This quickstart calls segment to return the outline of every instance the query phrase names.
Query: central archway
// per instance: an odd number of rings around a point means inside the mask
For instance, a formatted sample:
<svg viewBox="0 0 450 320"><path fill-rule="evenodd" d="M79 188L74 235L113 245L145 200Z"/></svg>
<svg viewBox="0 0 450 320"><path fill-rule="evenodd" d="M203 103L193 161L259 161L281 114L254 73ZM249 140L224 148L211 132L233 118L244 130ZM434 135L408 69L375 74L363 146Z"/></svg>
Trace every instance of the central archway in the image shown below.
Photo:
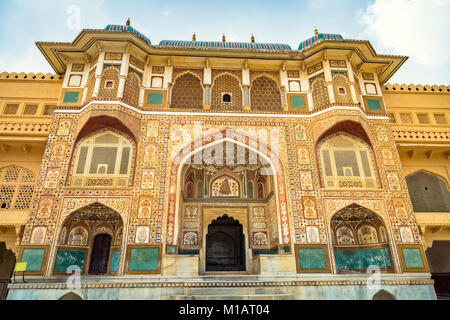
<svg viewBox="0 0 450 320"><path fill-rule="evenodd" d="M206 271L246 271L245 260L245 240L243 231L243 227L238 221L225 214L225 215L213 221L208 227L208 233L206 237Z"/></svg>

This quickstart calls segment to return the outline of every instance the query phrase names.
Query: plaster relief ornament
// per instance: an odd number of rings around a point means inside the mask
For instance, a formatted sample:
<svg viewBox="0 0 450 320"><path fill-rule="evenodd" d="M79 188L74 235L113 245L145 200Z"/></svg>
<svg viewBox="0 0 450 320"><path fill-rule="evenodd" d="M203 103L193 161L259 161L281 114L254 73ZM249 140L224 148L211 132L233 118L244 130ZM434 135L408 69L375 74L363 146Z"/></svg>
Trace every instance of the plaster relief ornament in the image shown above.
<svg viewBox="0 0 450 320"><path fill-rule="evenodd" d="M300 124L295 127L295 136L297 140L306 140L307 138L306 132L306 128L302 125Z"/></svg>
<svg viewBox="0 0 450 320"><path fill-rule="evenodd" d="M65 136L69 134L72 121L71 119L61 119L58 126L57 135L60 136Z"/></svg>
<svg viewBox="0 0 450 320"><path fill-rule="evenodd" d="M408 227L400 227L400 231L401 237L403 243L414 243L414 238L411 229Z"/></svg>
<svg viewBox="0 0 450 320"><path fill-rule="evenodd" d="M79 246L85 246L87 245L88 237L88 231L84 228L80 226L75 228L70 231L68 239L68 245Z"/></svg>
<svg viewBox="0 0 450 320"><path fill-rule="evenodd" d="M358 239L359 237L360 244L373 244L378 243L378 238L377 233L375 228L371 226L365 225L358 230Z"/></svg>
<svg viewBox="0 0 450 320"><path fill-rule="evenodd" d="M313 184L312 180L311 173L310 171L301 171L300 176L301 188L304 192L305 191L313 190Z"/></svg>
<svg viewBox="0 0 450 320"><path fill-rule="evenodd" d="M253 244L256 246L265 246L268 244L267 233L265 232L255 232L253 238Z"/></svg>
<svg viewBox="0 0 450 320"><path fill-rule="evenodd" d="M237 181L231 178L227 177L222 177L224 178L219 178L214 181L212 185L212 196L215 197L239 197L239 185Z"/></svg>
<svg viewBox="0 0 450 320"><path fill-rule="evenodd" d="M44 188L51 189L56 188L57 186L59 174L59 169L50 169L47 173L44 185Z"/></svg>
<svg viewBox="0 0 450 320"><path fill-rule="evenodd" d="M390 172L387 176L388 181L390 190L394 191L398 191L401 190L399 179L396 173Z"/></svg>
<svg viewBox="0 0 450 320"><path fill-rule="evenodd" d="M388 141L387 131L384 127L378 126L376 129L378 141L383 142Z"/></svg>
<svg viewBox="0 0 450 320"><path fill-rule="evenodd" d="M44 244L46 233L47 230L46 227L37 227L33 229L33 230L31 238L31 244Z"/></svg>
<svg viewBox="0 0 450 320"><path fill-rule="evenodd" d="M142 177L142 181L141 188L144 189L153 189L154 185L155 171L155 169L144 169L143 172Z"/></svg>
<svg viewBox="0 0 450 320"><path fill-rule="evenodd" d="M383 162L384 164L388 166L392 166L395 165L395 162L392 151L391 149L387 147L382 147L384 148L380 148L382 156Z"/></svg>
<svg viewBox="0 0 450 320"><path fill-rule="evenodd" d="M63 161L66 148L66 144L64 143L56 143L53 148L52 151L51 160L54 161Z"/></svg>
<svg viewBox="0 0 450 320"><path fill-rule="evenodd" d="M393 201L394 206L397 217L404 218L408 217L408 212L404 200L400 198L394 198Z"/></svg>
<svg viewBox="0 0 450 320"><path fill-rule="evenodd" d="M311 197L305 197L303 198L303 202L304 212L305 218L309 219L313 219L317 218L315 198Z"/></svg>
<svg viewBox="0 0 450 320"><path fill-rule="evenodd" d="M348 245L349 244L355 244L355 240L352 232L349 228L343 227L342 227L338 229L336 233L337 243L340 244Z"/></svg>
<svg viewBox="0 0 450 320"><path fill-rule="evenodd" d="M319 243L320 241L319 235L319 231L317 227L313 226L308 226L307 228L306 226L306 231L308 243Z"/></svg>
<svg viewBox="0 0 450 320"><path fill-rule="evenodd" d="M145 148L144 159L144 163L147 165L154 165L157 161L157 149L155 145L151 144Z"/></svg>
<svg viewBox="0 0 450 320"><path fill-rule="evenodd" d="M310 164L310 157L309 152L307 147L299 147L297 151L298 151L298 160L299 164L306 164L306 165Z"/></svg>
<svg viewBox="0 0 450 320"><path fill-rule="evenodd" d="M185 218L188 219L194 219L198 217L198 208L196 207L186 207L185 212Z"/></svg>
<svg viewBox="0 0 450 320"><path fill-rule="evenodd" d="M151 216L152 206L152 202L150 198L146 197L147 198L141 198L139 206L138 218L150 218Z"/></svg>
<svg viewBox="0 0 450 320"><path fill-rule="evenodd" d="M47 197L43 197L40 202L39 207L37 214L37 218L49 218L51 215L53 204L54 201L53 198Z"/></svg>
<svg viewBox="0 0 450 320"><path fill-rule="evenodd" d="M184 246L197 246L198 244L198 237L196 232L189 232L185 233L183 241Z"/></svg>
<svg viewBox="0 0 450 320"><path fill-rule="evenodd" d="M159 131L159 123L158 121L154 121L150 120L149 122L148 120L147 131L147 137L154 138L158 137Z"/></svg>
<svg viewBox="0 0 450 320"><path fill-rule="evenodd" d="M136 241L135 239L136 244L145 244L149 242L149 227L145 226L138 226L136 230Z"/></svg>

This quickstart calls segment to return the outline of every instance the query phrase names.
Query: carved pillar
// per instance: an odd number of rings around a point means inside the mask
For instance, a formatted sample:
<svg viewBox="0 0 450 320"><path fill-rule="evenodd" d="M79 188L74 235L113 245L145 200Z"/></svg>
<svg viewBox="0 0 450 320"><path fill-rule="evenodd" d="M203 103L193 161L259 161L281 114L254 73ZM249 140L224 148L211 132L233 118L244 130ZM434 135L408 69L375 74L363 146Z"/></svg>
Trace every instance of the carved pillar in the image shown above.
<svg viewBox="0 0 450 320"><path fill-rule="evenodd" d="M324 59L324 73L326 84L327 82L328 92L331 105L332 104L336 102L334 94L333 85L332 80L333 82L329 61L328 59Z"/></svg>
<svg viewBox="0 0 450 320"><path fill-rule="evenodd" d="M355 81L351 64L347 59L346 61L347 67L349 79L350 85L350 89L353 102L356 104L358 103L358 98L356 94Z"/></svg>
<svg viewBox="0 0 450 320"><path fill-rule="evenodd" d="M211 85L207 84L204 85L203 96L203 109L206 110L210 110L211 108Z"/></svg>
<svg viewBox="0 0 450 320"><path fill-rule="evenodd" d="M248 86L243 86L243 109L248 111L251 110L250 101L250 90L249 92L250 87Z"/></svg>
<svg viewBox="0 0 450 320"><path fill-rule="evenodd" d="M128 75L129 63L129 59L130 55L128 52L123 54L122 62L121 63L120 74L118 90L117 97L121 99L123 96L125 84Z"/></svg>
<svg viewBox="0 0 450 320"><path fill-rule="evenodd" d="M99 55L99 56L95 73L95 84L93 93L93 97L98 97L101 81L102 72L103 72L104 63L104 59L105 53L103 52L102 51Z"/></svg>

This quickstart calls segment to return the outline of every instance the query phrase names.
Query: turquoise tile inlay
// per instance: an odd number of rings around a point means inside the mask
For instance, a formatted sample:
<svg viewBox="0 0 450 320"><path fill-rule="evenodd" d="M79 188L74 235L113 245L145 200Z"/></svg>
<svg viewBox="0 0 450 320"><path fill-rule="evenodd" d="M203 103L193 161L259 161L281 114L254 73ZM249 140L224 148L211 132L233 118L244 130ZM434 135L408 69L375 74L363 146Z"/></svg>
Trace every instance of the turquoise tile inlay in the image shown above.
<svg viewBox="0 0 450 320"><path fill-rule="evenodd" d="M163 93L151 92L149 92L147 98L147 104L150 105L163 105Z"/></svg>
<svg viewBox="0 0 450 320"><path fill-rule="evenodd" d="M43 248L27 248L23 250L23 251L21 262L27 262L27 266L26 271L33 272L40 272L42 268L43 261L45 253L45 249Z"/></svg>
<svg viewBox="0 0 450 320"><path fill-rule="evenodd" d="M358 271L367 270L371 266L376 266L382 269L391 269L392 267L388 248L381 248L377 249L357 249L347 250L343 249L334 251L336 264L338 270L360 270Z"/></svg>
<svg viewBox="0 0 450 320"><path fill-rule="evenodd" d="M371 111L381 111L382 109L380 101L377 99L367 99L368 110Z"/></svg>
<svg viewBox="0 0 450 320"><path fill-rule="evenodd" d="M86 251L80 250L81 251L69 250L58 250L57 254L54 268L54 272L62 273L66 273L69 267L73 266L77 266L81 271L83 268L86 256Z"/></svg>
<svg viewBox="0 0 450 320"><path fill-rule="evenodd" d="M130 251L129 266L128 271L158 271L159 253L160 248L131 248Z"/></svg>
<svg viewBox="0 0 450 320"><path fill-rule="evenodd" d="M64 95L63 103L77 103L78 101L80 92L76 91L66 91Z"/></svg>
<svg viewBox="0 0 450 320"><path fill-rule="evenodd" d="M421 253L419 248L401 248L402 252L405 263L406 268L417 269L421 269L425 268L422 258Z"/></svg>
<svg viewBox="0 0 450 320"><path fill-rule="evenodd" d="M301 270L326 270L327 268L325 252L325 248L320 247L318 248L310 248L298 247L298 257Z"/></svg>
<svg viewBox="0 0 450 320"><path fill-rule="evenodd" d="M290 96L290 103L291 109L304 109L306 108L305 97L303 96Z"/></svg>
<svg viewBox="0 0 450 320"><path fill-rule="evenodd" d="M121 252L120 250L114 250L112 253L110 269L111 272L118 272L120 260L120 256Z"/></svg>

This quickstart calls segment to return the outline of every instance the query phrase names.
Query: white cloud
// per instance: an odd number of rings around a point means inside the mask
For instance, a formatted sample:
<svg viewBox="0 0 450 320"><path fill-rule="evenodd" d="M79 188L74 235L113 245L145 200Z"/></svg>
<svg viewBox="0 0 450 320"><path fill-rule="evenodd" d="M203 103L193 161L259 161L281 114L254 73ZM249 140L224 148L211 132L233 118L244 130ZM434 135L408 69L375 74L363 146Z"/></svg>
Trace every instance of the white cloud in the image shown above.
<svg viewBox="0 0 450 320"><path fill-rule="evenodd" d="M365 27L361 38L374 39L377 45L381 46L387 49L391 49L393 54L408 55L412 61L425 66L443 66L449 58L450 42L448 35L450 28L450 19L448 19L450 11L450 0L375 0L375 3L371 5L365 10L359 12L358 16L360 23Z"/></svg>
<svg viewBox="0 0 450 320"><path fill-rule="evenodd" d="M166 7L163 11L162 14L164 17L167 17L171 14L172 10Z"/></svg>

